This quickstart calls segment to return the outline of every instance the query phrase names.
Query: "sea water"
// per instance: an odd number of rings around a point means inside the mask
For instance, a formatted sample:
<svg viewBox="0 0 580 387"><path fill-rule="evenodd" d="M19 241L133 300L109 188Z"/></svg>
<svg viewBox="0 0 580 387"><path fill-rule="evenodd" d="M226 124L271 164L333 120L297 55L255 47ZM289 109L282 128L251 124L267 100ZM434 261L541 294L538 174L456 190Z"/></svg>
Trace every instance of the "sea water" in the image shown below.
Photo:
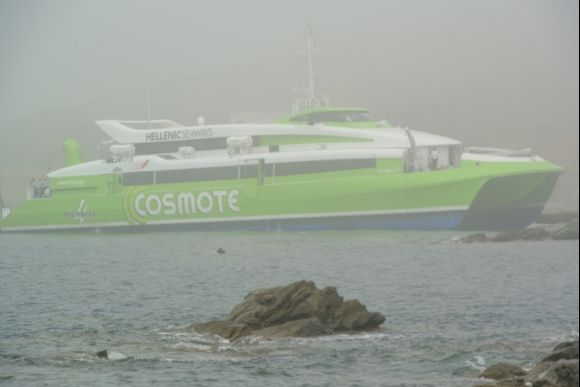
<svg viewBox="0 0 580 387"><path fill-rule="evenodd" d="M495 362L504 361L530 368L558 343L578 336L579 312L578 242L527 242L460 244L452 242L455 233L358 232L258 233L40 234L0 234L0 384L8 386L339 386L470 386L476 383L480 370ZM223 318L248 292L260 288L284 285L302 279L314 280L318 287L335 286L345 299L358 298L369 310L383 313L387 320L379 331L323 337L268 340L254 338L232 343L224 339L187 332L184 327L192 323ZM108 349L112 359L99 359L94 353ZM215 253L221 246L227 253Z"/></svg>

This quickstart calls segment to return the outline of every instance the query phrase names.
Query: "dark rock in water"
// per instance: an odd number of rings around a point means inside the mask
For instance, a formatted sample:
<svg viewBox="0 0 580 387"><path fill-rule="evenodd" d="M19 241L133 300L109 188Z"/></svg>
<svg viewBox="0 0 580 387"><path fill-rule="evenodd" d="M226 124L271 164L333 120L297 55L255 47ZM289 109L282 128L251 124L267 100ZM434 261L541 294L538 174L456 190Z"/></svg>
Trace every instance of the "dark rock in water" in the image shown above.
<svg viewBox="0 0 580 387"><path fill-rule="evenodd" d="M476 243L487 242L488 238L486 234L482 232L478 232L480 233L471 234L461 239L460 241L464 243Z"/></svg>
<svg viewBox="0 0 580 387"><path fill-rule="evenodd" d="M495 237L491 238L491 242L503 242L519 240L531 240L538 241L548 239L550 236L550 232L542 228L528 228L520 230L508 231L497 234Z"/></svg>
<svg viewBox="0 0 580 387"><path fill-rule="evenodd" d="M215 334L232 340L249 335L256 335L266 337L294 337L317 336L331 333L335 331L351 331L368 330L378 327L385 321L385 317L379 313L372 313L367 311L366 307L356 300L350 300L345 302L334 287L328 287L324 289L318 289L312 281L299 281L286 286L259 290L249 293L241 303L234 307L225 321L211 321L207 323L193 325L188 328L204 333Z"/></svg>
<svg viewBox="0 0 580 387"><path fill-rule="evenodd" d="M577 387L579 382L579 368L578 359L572 360L561 360L554 362L547 362L541 363L532 369L526 379L533 387L540 386L571 387Z"/></svg>
<svg viewBox="0 0 580 387"><path fill-rule="evenodd" d="M95 354L98 358L104 359L108 359L108 352L107 350L103 350L98 352Z"/></svg>
<svg viewBox="0 0 580 387"><path fill-rule="evenodd" d="M253 335L271 338L282 337L314 337L331 334L333 331L325 327L317 317L313 317L292 321L290 321L280 325L276 325L255 331L252 333Z"/></svg>
<svg viewBox="0 0 580 387"><path fill-rule="evenodd" d="M481 377L488 379L497 380L525 376L526 372L519 367L510 364L504 363L499 363L489 367L481 373Z"/></svg>
<svg viewBox="0 0 580 387"><path fill-rule="evenodd" d="M577 387L579 382L578 340L570 342L562 343L555 347L553 353L549 356L545 358L541 362L528 372L508 364L498 364L490 367L483 372L480 376L490 379L494 379L498 381L487 384L480 384L476 387L504 387L521 386L544 387Z"/></svg>
<svg viewBox="0 0 580 387"><path fill-rule="evenodd" d="M552 232L551 239L558 240L579 240L579 222L578 218L577 218L561 226Z"/></svg>
<svg viewBox="0 0 580 387"><path fill-rule="evenodd" d="M219 247L216 251L216 253L221 254L225 254L226 252L226 250L225 249L220 247L220 249Z"/></svg>
<svg viewBox="0 0 580 387"><path fill-rule="evenodd" d="M563 359L567 360L572 359L579 359L579 341L573 341L569 342L562 343L555 347L552 353L543 359L542 359L541 363L546 362L550 362L557 361Z"/></svg>
<svg viewBox="0 0 580 387"><path fill-rule="evenodd" d="M501 232L493 236L488 236L484 233L474 233L460 239L458 241L464 243L499 242L507 242L521 240L529 241L556 240L579 240L579 225L578 218L577 218L565 224L555 225L537 225L524 229Z"/></svg>

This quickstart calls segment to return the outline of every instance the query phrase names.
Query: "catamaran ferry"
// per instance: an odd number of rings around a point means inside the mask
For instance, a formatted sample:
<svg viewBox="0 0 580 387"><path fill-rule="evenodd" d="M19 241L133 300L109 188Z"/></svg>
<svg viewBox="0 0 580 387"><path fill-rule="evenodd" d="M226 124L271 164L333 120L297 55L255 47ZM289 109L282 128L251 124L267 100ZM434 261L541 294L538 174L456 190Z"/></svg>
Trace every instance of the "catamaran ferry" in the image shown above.
<svg viewBox="0 0 580 387"><path fill-rule="evenodd" d="M531 224L540 214L563 169L527 151L508 151L493 149L465 149L459 141L427 133L373 124L357 109L319 109L296 114L301 118L273 124L241 124L184 126L168 120L138 121L98 120L97 125L110 136L111 142L100 160L82 162L78 143L72 139L65 142L68 166L48 174L47 178L28 190L27 199L15 209L2 209L0 227L2 231L84 230L150 230L179 228L209 230L221 229L248 230L393 229L443 229L488 230L518 228ZM332 126L313 122L307 114L319 116L323 113L333 117Z"/></svg>

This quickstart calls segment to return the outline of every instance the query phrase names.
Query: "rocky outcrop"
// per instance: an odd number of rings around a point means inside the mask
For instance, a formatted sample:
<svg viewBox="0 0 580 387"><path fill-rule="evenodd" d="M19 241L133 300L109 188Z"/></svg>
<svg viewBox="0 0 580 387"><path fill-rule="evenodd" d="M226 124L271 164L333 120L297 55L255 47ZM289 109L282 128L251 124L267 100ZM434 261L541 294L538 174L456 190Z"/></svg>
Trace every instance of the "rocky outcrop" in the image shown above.
<svg viewBox="0 0 580 387"><path fill-rule="evenodd" d="M367 311L366 307L357 300L344 301L333 286L318 290L313 281L299 281L286 286L259 290L248 294L241 303L234 307L226 319L191 325L188 329L203 333L217 335L230 340L235 340L248 335L259 336L271 338L278 337L307 337L324 335L344 331L357 331L373 329L379 326L385 321L385 317L379 313Z"/></svg>
<svg viewBox="0 0 580 387"><path fill-rule="evenodd" d="M569 342L562 343L555 347L552 353L548 356L542 359L541 363L547 362L551 362L560 360L565 359L563 360L579 359L579 341L573 341Z"/></svg>
<svg viewBox="0 0 580 387"><path fill-rule="evenodd" d="M506 242L522 240L527 241L558 240L579 240L579 227L578 218L567 223L551 225L536 225L524 229L507 231L489 235L482 232L471 234L465 237L454 240L462 243L489 242Z"/></svg>
<svg viewBox="0 0 580 387"><path fill-rule="evenodd" d="M483 378L495 380L495 382L477 385L477 387L506 387L510 386L535 387L577 387L579 382L578 340L560 344L554 348L553 352L532 369L527 372L518 367L503 363L492 366L482 372L481 377Z"/></svg>
<svg viewBox="0 0 580 387"><path fill-rule="evenodd" d="M504 363L499 363L489 367L481 373L481 378L496 380L509 379L517 377L521 377L526 375L525 371L519 367L510 364Z"/></svg>

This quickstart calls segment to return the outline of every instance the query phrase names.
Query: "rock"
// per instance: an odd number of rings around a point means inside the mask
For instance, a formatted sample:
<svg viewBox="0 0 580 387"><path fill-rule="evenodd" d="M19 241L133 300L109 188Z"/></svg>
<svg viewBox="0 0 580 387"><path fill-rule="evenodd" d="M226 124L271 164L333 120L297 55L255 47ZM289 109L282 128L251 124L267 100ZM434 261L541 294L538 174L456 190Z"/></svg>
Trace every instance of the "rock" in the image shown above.
<svg viewBox="0 0 580 387"><path fill-rule="evenodd" d="M579 341L573 341L569 342L562 343L555 347L552 353L543 359L542 358L541 363L546 362L550 362L557 361L563 359L569 360L570 359L579 359Z"/></svg>
<svg viewBox="0 0 580 387"><path fill-rule="evenodd" d="M504 363L499 363L489 367L481 373L481 377L488 379L497 380L525 376L526 372L519 367L510 364Z"/></svg>
<svg viewBox="0 0 580 387"><path fill-rule="evenodd" d="M579 366L578 359L572 360L560 360L553 362L547 362L541 363L530 371L525 381L531 382L533 387L547 386L564 387L577 387L579 382Z"/></svg>
<svg viewBox="0 0 580 387"><path fill-rule="evenodd" d="M217 249L216 252L218 254L225 254L226 252L227 251L223 248L221 247Z"/></svg>
<svg viewBox="0 0 580 387"><path fill-rule="evenodd" d="M476 243L487 242L488 238L486 234L482 232L478 232L480 233L471 234L461 239L462 244L463 243Z"/></svg>
<svg viewBox="0 0 580 387"><path fill-rule="evenodd" d="M579 240L579 222L578 218L577 218L561 226L552 232L551 239L558 240Z"/></svg>
<svg viewBox="0 0 580 387"><path fill-rule="evenodd" d="M292 321L279 325L277 325L255 331L251 334L258 336L269 338L286 337L313 337L325 335L332 333L332 331L324 326L320 320L316 317L313 317L304 319Z"/></svg>
<svg viewBox="0 0 580 387"><path fill-rule="evenodd" d="M550 232L543 228L526 228L526 229L501 232L491 239L492 242L505 242L519 240L531 240L538 241L547 239L551 236Z"/></svg>
<svg viewBox="0 0 580 387"><path fill-rule="evenodd" d="M488 384L481 384L477 386L498 387L527 386L536 387L577 387L579 382L578 341L575 341L562 343L556 346L551 354L542 360L541 362L528 372L512 365L500 363L490 367L481 373L481 377L496 380L496 382Z"/></svg>
<svg viewBox="0 0 580 387"><path fill-rule="evenodd" d="M549 239L558 240L579 240L579 220L576 218L564 224L551 224L535 225L524 229L507 231L498 233L494 236L488 236L482 232L471 234L458 240L459 242L464 243L500 242L505 242L521 240L530 241L540 241Z"/></svg>
<svg viewBox="0 0 580 387"><path fill-rule="evenodd" d="M199 332L214 334L232 340L249 335L255 335L267 337L302 337L323 335L338 331L351 331L368 330L378 327L385 321L385 317L379 313L368 312L365 306L356 300L350 300L345 302L334 287L318 289L312 281L299 281L286 286L259 290L249 293L240 304L234 307L228 316L224 321L212 321L202 324L197 324L189 327Z"/></svg>
<svg viewBox="0 0 580 387"><path fill-rule="evenodd" d="M330 324L332 328L337 331L347 331L368 330L379 326L385 321L385 317L379 313L369 313L364 305L363 305L357 300L350 300L345 302L336 309L333 314L333 323Z"/></svg>

